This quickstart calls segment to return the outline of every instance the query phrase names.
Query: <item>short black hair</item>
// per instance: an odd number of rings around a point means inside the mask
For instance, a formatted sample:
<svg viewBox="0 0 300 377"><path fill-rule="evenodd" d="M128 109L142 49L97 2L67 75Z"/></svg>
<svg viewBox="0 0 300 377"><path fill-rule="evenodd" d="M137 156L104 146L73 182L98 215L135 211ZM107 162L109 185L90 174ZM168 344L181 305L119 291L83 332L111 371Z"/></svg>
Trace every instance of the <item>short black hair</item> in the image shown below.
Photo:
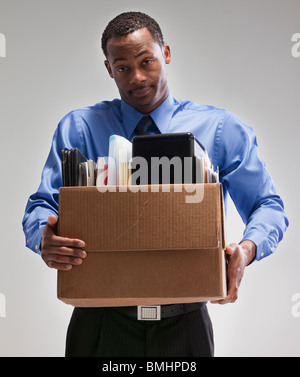
<svg viewBox="0 0 300 377"><path fill-rule="evenodd" d="M104 55L107 57L107 43L110 38L118 37L122 37L142 28L146 27L151 34L154 39L162 48L164 44L164 40L163 35L161 29L159 25L153 18L146 14L141 12L124 12L113 19L109 22L102 35L101 44Z"/></svg>

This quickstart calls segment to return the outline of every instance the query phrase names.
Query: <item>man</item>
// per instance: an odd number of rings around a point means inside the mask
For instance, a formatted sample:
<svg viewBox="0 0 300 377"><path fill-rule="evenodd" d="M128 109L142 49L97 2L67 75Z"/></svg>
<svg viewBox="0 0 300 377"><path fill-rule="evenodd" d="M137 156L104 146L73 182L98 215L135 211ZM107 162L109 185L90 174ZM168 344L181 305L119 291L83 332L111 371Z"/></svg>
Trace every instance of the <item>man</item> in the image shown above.
<svg viewBox="0 0 300 377"><path fill-rule="evenodd" d="M136 128L145 113L152 118L151 130L157 133L192 132L205 148L214 166L219 166L225 201L230 194L245 224L245 231L241 242L228 245L226 249L228 256L228 295L220 304L233 302L237 299L239 286L246 266L254 260L259 260L274 252L288 225L282 202L262 161L258 158L256 140L253 130L228 111L214 107L198 105L188 101L177 102L170 93L167 78L167 66L171 61L170 45L164 43L163 36L159 26L151 17L139 12L128 12L118 16L108 24L102 36L102 48L106 58L105 63L106 69L117 85L121 99L99 103L93 106L73 111L62 119L53 137L52 147L43 171L41 183L36 193L29 198L23 222L28 247L39 253L49 267L65 271L85 261L84 241L59 237L56 233L58 209L58 189L62 185L60 153L61 149L78 147L88 158L96 161L98 156L108 156L108 141L111 134L118 134L130 140L136 133ZM135 312L128 308L75 308L68 331L66 356L212 356L214 351L212 327L205 302L197 305L174 306L175 315L167 315L157 322L137 320Z"/></svg>

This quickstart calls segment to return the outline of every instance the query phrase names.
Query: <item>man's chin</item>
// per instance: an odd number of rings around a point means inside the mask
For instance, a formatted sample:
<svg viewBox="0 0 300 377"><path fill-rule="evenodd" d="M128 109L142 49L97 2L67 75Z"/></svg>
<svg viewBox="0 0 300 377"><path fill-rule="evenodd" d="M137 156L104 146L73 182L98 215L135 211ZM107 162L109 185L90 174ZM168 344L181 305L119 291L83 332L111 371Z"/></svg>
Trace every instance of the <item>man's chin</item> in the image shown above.
<svg viewBox="0 0 300 377"><path fill-rule="evenodd" d="M163 96L157 96L157 91L156 93L154 86L153 88L152 86L150 91L144 95L133 95L132 92L128 92L126 96L121 96L121 97L126 103L140 112L144 114L148 114L151 112L163 102L167 96L168 92Z"/></svg>
<svg viewBox="0 0 300 377"><path fill-rule="evenodd" d="M156 106L155 107L155 102L153 99L146 96L144 97L136 97L132 98L128 101L125 100L128 104L142 113L148 113L152 111Z"/></svg>

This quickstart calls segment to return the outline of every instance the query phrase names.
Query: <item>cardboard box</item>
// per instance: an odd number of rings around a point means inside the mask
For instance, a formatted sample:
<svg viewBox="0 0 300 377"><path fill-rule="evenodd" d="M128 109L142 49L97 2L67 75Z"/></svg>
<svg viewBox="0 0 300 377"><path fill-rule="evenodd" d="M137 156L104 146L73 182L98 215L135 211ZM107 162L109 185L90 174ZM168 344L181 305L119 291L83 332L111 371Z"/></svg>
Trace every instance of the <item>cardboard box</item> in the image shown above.
<svg viewBox="0 0 300 377"><path fill-rule="evenodd" d="M152 305L208 301L226 297L226 282L223 197L221 184L201 184L181 185L133 186L126 188L127 192L121 192L125 187L114 188L117 192L99 192L97 187L65 187L60 189L59 206L59 235L69 237L85 240L87 256L82 265L73 267L70 271L58 271L58 298L64 302L76 306L104 307L111 306ZM149 192L131 192L138 187ZM193 189L197 189L198 197L189 192Z"/></svg>

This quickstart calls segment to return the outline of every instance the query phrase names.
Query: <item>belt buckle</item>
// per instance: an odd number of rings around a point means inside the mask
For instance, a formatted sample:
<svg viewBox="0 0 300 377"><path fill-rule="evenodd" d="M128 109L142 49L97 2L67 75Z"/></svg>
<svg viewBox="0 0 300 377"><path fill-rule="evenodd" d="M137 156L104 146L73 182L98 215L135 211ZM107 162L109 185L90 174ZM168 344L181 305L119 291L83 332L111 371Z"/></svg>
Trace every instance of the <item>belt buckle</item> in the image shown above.
<svg viewBox="0 0 300 377"><path fill-rule="evenodd" d="M161 320L161 306L159 305L156 306L154 305L150 306L137 306L137 319L140 320L148 320L152 321Z"/></svg>

